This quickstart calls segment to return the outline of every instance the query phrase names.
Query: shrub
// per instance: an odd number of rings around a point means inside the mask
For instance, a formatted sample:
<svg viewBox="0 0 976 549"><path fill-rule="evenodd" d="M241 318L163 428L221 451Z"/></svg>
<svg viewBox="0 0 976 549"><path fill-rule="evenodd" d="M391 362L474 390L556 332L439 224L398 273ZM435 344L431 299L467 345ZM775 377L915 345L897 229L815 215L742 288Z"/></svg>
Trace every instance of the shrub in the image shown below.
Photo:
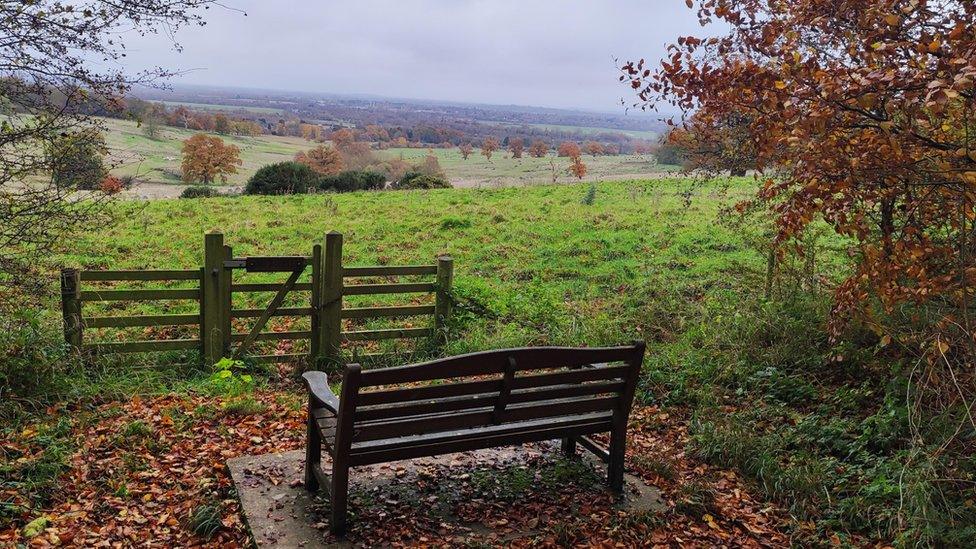
<svg viewBox="0 0 976 549"><path fill-rule="evenodd" d="M423 189L446 188L452 188L451 184L442 176L432 175L416 172L407 172L394 186L395 189Z"/></svg>
<svg viewBox="0 0 976 549"><path fill-rule="evenodd" d="M116 194L124 190L124 185L121 179L115 176L107 175L99 184L99 190L105 194L111 195Z"/></svg>
<svg viewBox="0 0 976 549"><path fill-rule="evenodd" d="M318 180L318 176L309 166L291 161L263 166L247 182L244 193L252 195L269 195L302 194L307 192L310 188L314 188Z"/></svg>
<svg viewBox="0 0 976 549"><path fill-rule="evenodd" d="M215 188L208 186L197 185L199 186L190 186L184 189L179 198L187 199L200 198L205 198L219 196L220 194Z"/></svg>
<svg viewBox="0 0 976 549"><path fill-rule="evenodd" d="M348 192L364 190L376 190L381 189L385 186L386 179L383 174L367 170L361 171L352 170L345 171L336 175L321 177L318 182L318 188L323 191L334 192Z"/></svg>

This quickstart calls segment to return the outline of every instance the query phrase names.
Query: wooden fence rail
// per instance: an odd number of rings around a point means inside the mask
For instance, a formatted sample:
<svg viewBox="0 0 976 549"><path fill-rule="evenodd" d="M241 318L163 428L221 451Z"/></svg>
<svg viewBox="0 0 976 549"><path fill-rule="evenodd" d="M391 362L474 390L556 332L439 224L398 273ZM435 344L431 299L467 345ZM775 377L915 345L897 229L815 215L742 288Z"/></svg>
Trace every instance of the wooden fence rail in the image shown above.
<svg viewBox="0 0 976 549"><path fill-rule="evenodd" d="M235 258L231 247L224 245L222 233L210 233L205 236L204 266L190 270L138 270L96 271L62 270L61 281L65 340L75 350L107 353L150 352L198 349L208 365L226 356L247 357L256 362L281 362L307 359L311 362L342 363L343 343L443 336L452 313L450 295L453 278L453 260L448 256L439 257L436 264L426 265L344 267L342 263L342 234L332 232L327 234L322 245L315 245L310 256L283 256ZM117 302L196 301L199 305L196 313L114 316L83 316L86 302ZM150 327L198 327L198 338L128 341L88 341L85 334L88 329L152 328ZM343 307L343 297L418 293L433 294L434 303L351 307ZM418 316L431 316L430 326L342 331L342 320L396 319ZM309 340L310 354L260 355L245 354L256 341ZM100 289L83 284L94 282L196 282L196 288ZM233 294L274 292L273 300L264 308L234 308ZM288 280L277 283L234 283L234 270L250 272L288 274ZM272 317L310 318L310 328L285 331L262 331ZM403 277L433 276L436 280L429 282L346 283L347 279ZM308 306L282 306L287 296L296 293L308 296ZM256 319L248 332L234 332L234 319ZM311 266L309 282L297 282Z"/></svg>

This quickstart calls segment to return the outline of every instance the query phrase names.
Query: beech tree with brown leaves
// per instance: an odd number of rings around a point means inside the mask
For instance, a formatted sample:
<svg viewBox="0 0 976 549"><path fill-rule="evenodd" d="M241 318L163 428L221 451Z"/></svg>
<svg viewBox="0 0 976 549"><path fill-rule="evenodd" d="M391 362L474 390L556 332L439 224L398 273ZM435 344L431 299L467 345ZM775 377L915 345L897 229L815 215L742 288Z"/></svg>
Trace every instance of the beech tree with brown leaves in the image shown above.
<svg viewBox="0 0 976 549"><path fill-rule="evenodd" d="M239 148L233 145L228 145L218 137L205 134L196 134L183 142L181 168L183 181L190 183L198 182L205 184L213 183L218 179L225 183L228 175L237 173L237 167L242 165Z"/></svg>
<svg viewBox="0 0 976 549"><path fill-rule="evenodd" d="M571 158L571 162L567 172L576 177L580 180L586 175L587 171L587 167L583 161L581 155L576 155Z"/></svg>
<svg viewBox="0 0 976 549"><path fill-rule="evenodd" d="M577 143L568 141L565 141L559 144L557 151L558 156L563 157L567 157L571 158L582 155L582 151Z"/></svg>
<svg viewBox="0 0 976 549"><path fill-rule="evenodd" d="M592 141L587 141L584 145L587 154L589 154L593 157L601 156L605 154L605 148L600 142Z"/></svg>
<svg viewBox="0 0 976 549"><path fill-rule="evenodd" d="M458 147L463 160L467 160L470 155L473 151L473 146L469 143L463 143Z"/></svg>
<svg viewBox="0 0 976 549"><path fill-rule="evenodd" d="M522 138L517 137L509 139L508 148L512 155L512 158L518 159L522 158L522 156L524 149L524 142Z"/></svg>
<svg viewBox="0 0 976 549"><path fill-rule="evenodd" d="M676 122L699 143L711 141L719 152L746 145L758 172L757 198L739 207L767 206L774 215L779 246L799 241L814 221L822 221L851 243L852 271L833 291L832 333L839 338L852 320L873 331L893 365L904 359L915 366L890 371L906 385L913 460L928 470L929 491L912 493L925 518L899 507L898 528L929 522L932 515L942 513L945 521L973 522L960 514L965 506L947 495L971 489L970 473L958 470L958 464L972 459L972 440L976 433L972 412L976 403L976 320L973 316L973 288L976 283L976 130L976 2L952 0L851 0L831 3L820 0L692 0L703 26L719 21L721 29L709 37L682 36L668 47L668 58L654 68L642 60L625 64L621 78L635 90L643 107L666 103L684 113ZM925 532L916 529L911 535L924 542Z"/></svg>
<svg viewBox="0 0 976 549"><path fill-rule="evenodd" d="M550 149L549 145L544 141L540 139L534 140L529 148L529 153L531 157L537 158L541 158L545 157L548 153Z"/></svg>
<svg viewBox="0 0 976 549"><path fill-rule="evenodd" d="M322 175L332 175L340 173L345 169L345 165L341 155L335 148L324 145L319 145L307 151L298 152L294 157L295 161L309 166L314 171Z"/></svg>
<svg viewBox="0 0 976 549"><path fill-rule="evenodd" d="M493 152L499 148L499 142L496 138L492 137L486 137L483 141L481 147L481 153L490 163Z"/></svg>

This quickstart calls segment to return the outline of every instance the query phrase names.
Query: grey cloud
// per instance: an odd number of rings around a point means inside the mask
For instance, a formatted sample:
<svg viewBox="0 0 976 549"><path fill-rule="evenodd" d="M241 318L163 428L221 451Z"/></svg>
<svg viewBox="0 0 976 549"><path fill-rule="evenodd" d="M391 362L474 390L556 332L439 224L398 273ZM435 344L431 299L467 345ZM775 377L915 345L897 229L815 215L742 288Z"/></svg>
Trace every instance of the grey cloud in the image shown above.
<svg viewBox="0 0 976 549"><path fill-rule="evenodd" d="M232 0L228 5L245 11L248 15L214 6L206 13L207 26L184 28L176 35L184 50L176 54L164 35L130 41L127 68L133 70L151 66L193 70L176 81L188 84L223 85L334 93L366 93L405 97L495 103L589 108L607 110L617 107L620 97L630 99L629 91L618 83L613 59L656 58L664 54L664 44L680 35L702 33L693 12L685 7L683 0L642 1L524 0L357 0L351 1L273 0Z"/></svg>

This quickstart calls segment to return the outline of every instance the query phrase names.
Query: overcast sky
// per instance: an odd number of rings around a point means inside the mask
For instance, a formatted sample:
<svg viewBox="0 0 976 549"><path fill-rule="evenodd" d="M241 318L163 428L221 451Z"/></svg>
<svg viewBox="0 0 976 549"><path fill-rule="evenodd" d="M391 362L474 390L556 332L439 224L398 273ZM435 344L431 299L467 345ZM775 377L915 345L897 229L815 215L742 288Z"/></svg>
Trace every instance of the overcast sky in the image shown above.
<svg viewBox="0 0 976 549"><path fill-rule="evenodd" d="M619 111L620 98L632 103L633 94L619 82L614 59L659 59L666 43L681 35L702 33L694 13L680 0L227 0L225 5L245 11L248 15L214 6L206 12L207 26L182 28L176 36L184 51L174 53L170 39L163 35L128 42L127 70L156 66L190 71L173 83L247 87L332 93L363 93L400 97Z"/></svg>

